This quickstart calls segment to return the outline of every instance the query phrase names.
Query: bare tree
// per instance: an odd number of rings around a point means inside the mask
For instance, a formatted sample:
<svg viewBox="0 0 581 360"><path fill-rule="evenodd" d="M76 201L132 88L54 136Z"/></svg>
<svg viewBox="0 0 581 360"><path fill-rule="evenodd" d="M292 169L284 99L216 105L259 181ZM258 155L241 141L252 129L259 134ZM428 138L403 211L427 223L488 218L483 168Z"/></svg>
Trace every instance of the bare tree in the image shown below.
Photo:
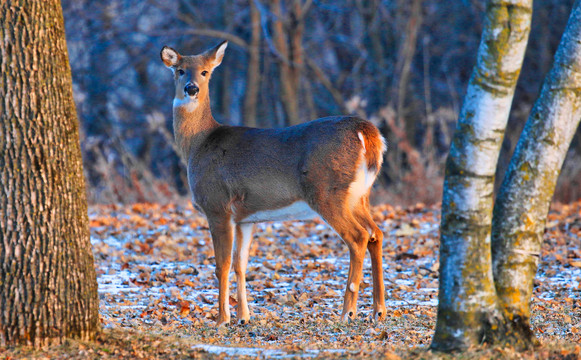
<svg viewBox="0 0 581 360"><path fill-rule="evenodd" d="M294 125L302 123L299 112L299 88L303 66L303 56L302 41L304 29L302 5L300 0L292 0L286 25L283 15L281 0L272 0L271 3L272 12L274 16L273 23L273 42L280 56L279 60L281 99L284 107L288 125Z"/></svg>
<svg viewBox="0 0 581 360"><path fill-rule="evenodd" d="M0 150L0 226L0 340L2 346L20 344L40 346L61 342L65 337L93 338L98 329L98 302L96 277L90 244L86 198L76 113L72 95L72 84L60 0L24 0L0 2L0 54Z"/></svg>
<svg viewBox="0 0 581 360"><path fill-rule="evenodd" d="M260 13L254 1L255 0L249 0L250 10L251 32L251 40L249 46L249 57L247 71L247 80L244 104L244 122L246 126L255 127L257 126L257 122L256 118L257 114L257 110L258 92L260 88L260 84L259 84L261 76L260 71L260 53L261 36Z"/></svg>
<svg viewBox="0 0 581 360"><path fill-rule="evenodd" d="M515 89L527 44L532 12L532 0L522 0L510 3L504 0L491 0L487 2L485 26L478 53L477 63L474 68L446 164L446 173L442 204L440 248L440 274L438 320L432 347L439 350L464 348L482 341L499 321L491 263L490 236L492 216L494 178L499 154Z"/></svg>
<svg viewBox="0 0 581 360"><path fill-rule="evenodd" d="M493 183L499 148L515 84L519 74L530 21L532 1L488 1L487 20L479 53L479 61L474 71L446 167L446 179L442 209L440 290L437 328L432 347L439 350L461 349L483 342L511 343L518 348L526 348L536 341L530 327L530 303L547 213L559 173L572 138L581 118L581 98L578 90L581 86L581 1L576 1L557 52L552 70L547 76L541 93L526 124L492 212ZM478 92L473 88L478 79L489 79L494 73L493 82L480 82ZM489 64L505 64L499 68Z"/></svg>

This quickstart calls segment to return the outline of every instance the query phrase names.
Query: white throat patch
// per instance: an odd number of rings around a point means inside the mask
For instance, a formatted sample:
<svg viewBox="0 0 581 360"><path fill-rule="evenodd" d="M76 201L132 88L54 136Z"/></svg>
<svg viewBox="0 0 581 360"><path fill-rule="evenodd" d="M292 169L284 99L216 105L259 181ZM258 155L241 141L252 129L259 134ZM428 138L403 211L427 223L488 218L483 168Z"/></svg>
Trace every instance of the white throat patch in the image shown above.
<svg viewBox="0 0 581 360"><path fill-rule="evenodd" d="M174 108L179 107L184 107L187 112L192 112L197 108L199 104L199 100L197 98L185 97L182 99L174 98L173 102L173 106Z"/></svg>

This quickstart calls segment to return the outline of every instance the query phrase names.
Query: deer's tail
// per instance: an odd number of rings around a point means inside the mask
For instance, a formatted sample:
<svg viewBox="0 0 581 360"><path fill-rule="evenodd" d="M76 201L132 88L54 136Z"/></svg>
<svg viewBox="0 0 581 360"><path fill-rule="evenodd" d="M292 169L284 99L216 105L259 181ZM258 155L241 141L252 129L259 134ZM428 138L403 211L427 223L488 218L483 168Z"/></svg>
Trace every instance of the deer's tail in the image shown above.
<svg viewBox="0 0 581 360"><path fill-rule="evenodd" d="M358 136L362 144L364 153L365 160L367 161L367 167L370 172L378 173L383 162L383 155L387 149L387 144L385 139L374 125L369 122L362 122L357 130Z"/></svg>

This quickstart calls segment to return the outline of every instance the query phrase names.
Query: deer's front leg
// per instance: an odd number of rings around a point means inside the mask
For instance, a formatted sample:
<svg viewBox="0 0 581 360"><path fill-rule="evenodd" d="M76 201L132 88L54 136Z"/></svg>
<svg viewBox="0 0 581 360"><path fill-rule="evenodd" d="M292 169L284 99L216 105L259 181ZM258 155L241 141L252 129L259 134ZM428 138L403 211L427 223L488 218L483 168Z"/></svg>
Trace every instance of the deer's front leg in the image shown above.
<svg viewBox="0 0 581 360"><path fill-rule="evenodd" d="M229 297L229 275L231 264L234 226L230 221L230 217L223 219L209 219L210 228L215 255L216 265L215 273L218 279L219 285L219 313L217 321L217 326L229 324L230 320Z"/></svg>
<svg viewBox="0 0 581 360"><path fill-rule="evenodd" d="M249 250L252 238L252 234L253 224L236 224L236 242L234 254L234 269L237 279L237 295L238 299L237 312L237 317L239 324L243 325L249 323L250 317L247 301L245 272L247 268L249 254Z"/></svg>

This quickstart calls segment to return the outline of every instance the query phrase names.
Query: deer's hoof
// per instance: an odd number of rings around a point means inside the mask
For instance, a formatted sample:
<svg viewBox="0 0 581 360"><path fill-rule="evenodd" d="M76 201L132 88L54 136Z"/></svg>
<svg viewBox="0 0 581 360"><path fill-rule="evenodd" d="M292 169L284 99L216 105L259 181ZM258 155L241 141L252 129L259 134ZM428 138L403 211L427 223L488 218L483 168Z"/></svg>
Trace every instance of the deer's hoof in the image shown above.
<svg viewBox="0 0 581 360"><path fill-rule="evenodd" d="M353 311L348 311L343 314L341 320L345 323L351 323L355 318L355 312Z"/></svg>
<svg viewBox="0 0 581 360"><path fill-rule="evenodd" d="M386 309L387 308L383 307L382 308L374 310L374 314L373 319L375 323L385 320L386 316Z"/></svg>
<svg viewBox="0 0 581 360"><path fill-rule="evenodd" d="M374 314L374 321L377 323L382 321L385 320L386 316L385 311L380 311Z"/></svg>
<svg viewBox="0 0 581 360"><path fill-rule="evenodd" d="M216 326L218 329L222 329L227 327L230 323L230 319L219 319L216 324Z"/></svg>

